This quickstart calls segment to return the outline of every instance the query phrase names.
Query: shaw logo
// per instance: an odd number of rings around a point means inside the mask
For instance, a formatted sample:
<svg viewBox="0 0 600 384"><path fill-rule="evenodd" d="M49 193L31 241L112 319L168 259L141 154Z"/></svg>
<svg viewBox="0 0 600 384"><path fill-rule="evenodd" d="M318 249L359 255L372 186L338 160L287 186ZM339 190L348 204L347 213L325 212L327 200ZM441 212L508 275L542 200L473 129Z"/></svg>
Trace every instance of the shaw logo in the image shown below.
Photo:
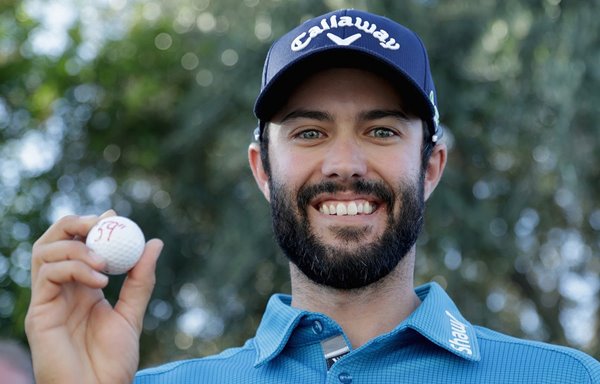
<svg viewBox="0 0 600 384"><path fill-rule="evenodd" d="M343 27L355 27L359 30L363 31L377 39L383 48L393 50L398 50L400 46L395 39L390 37L388 32L382 29L378 29L377 25L370 22L359 17L342 16L338 19L337 15L332 15L329 19L323 18L318 25L311 27L307 32L303 32L294 39L291 44L292 51L300 51L308 46L312 40L321 34L326 31ZM346 38L342 38L332 33L326 33L330 40L339 45L348 46L363 36L359 32Z"/></svg>
<svg viewBox="0 0 600 384"><path fill-rule="evenodd" d="M451 334L454 338L448 340L452 348L459 352L463 352L469 354L467 355L472 355L473 353L469 337L467 333L467 329L466 325L454 317L450 312L446 310L445 313L450 319L450 323L452 331Z"/></svg>

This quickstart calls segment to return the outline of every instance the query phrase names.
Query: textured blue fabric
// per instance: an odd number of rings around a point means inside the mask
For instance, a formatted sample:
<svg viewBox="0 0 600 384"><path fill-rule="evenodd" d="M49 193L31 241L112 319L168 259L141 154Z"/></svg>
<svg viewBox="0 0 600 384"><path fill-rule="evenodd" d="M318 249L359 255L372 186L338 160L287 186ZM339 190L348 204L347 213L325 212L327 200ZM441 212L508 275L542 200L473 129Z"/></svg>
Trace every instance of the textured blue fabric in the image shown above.
<svg viewBox="0 0 600 384"><path fill-rule="evenodd" d="M135 384L174 383L334 383L338 384L391 383L431 384L436 383L518 383L571 384L600 383L600 363L591 357L574 349L514 338L485 328L473 326L462 317L455 305L439 285L431 283L415 289L423 303L409 317L388 334L382 335L344 356L328 370L320 342L335 335L343 335L341 328L327 316L290 307L291 297L284 295L274 295L270 300L255 337L247 341L243 347L227 350L216 356L176 362L140 371L135 378Z"/></svg>

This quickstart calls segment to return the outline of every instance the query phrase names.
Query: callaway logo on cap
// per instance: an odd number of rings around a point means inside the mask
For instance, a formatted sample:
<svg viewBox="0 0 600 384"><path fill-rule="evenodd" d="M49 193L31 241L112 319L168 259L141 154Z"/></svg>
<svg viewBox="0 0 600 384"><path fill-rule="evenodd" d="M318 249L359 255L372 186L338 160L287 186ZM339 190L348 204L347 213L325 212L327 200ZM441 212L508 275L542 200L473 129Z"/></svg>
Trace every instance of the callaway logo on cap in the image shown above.
<svg viewBox="0 0 600 384"><path fill-rule="evenodd" d="M327 68L353 66L378 73L399 89L408 104L413 106L418 116L427 122L434 143L441 137L435 89L425 48L419 37L412 31L390 19L359 10L348 9L335 11L309 20L289 32L273 43L269 51L264 65L261 91L256 101L254 111L260 122L261 127L282 107L290 92L307 76L317 71Z"/></svg>
<svg viewBox="0 0 600 384"><path fill-rule="evenodd" d="M341 29L340 32L344 34L343 27L353 27L364 32L365 35L370 35L378 40L380 45L384 48L396 50L400 47L395 38L390 36L388 32L382 29L378 29L377 25L358 16L340 16L338 20L338 14L333 14L328 18L322 18L319 24L310 28L307 32L303 32L293 40L291 47L292 51L299 51L307 47L313 39L326 31L333 30L325 35L333 42L339 46L346 46L350 45L362 37L363 33L358 32L345 38L343 38L335 34L336 29Z"/></svg>

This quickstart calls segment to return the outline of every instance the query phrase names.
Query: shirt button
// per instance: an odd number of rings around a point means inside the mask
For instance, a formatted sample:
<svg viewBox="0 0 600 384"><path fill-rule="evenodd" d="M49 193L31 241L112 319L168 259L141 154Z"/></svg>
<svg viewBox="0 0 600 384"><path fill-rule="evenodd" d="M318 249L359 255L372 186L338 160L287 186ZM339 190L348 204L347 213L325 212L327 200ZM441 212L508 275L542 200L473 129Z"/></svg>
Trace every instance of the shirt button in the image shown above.
<svg viewBox="0 0 600 384"><path fill-rule="evenodd" d="M312 328L313 332L318 335L322 333L324 328L321 322L317 320L316 319L313 323Z"/></svg>
<svg viewBox="0 0 600 384"><path fill-rule="evenodd" d="M344 384L348 384L352 383L353 380L351 375L350 374L346 372L343 372L338 375L338 377L339 381Z"/></svg>

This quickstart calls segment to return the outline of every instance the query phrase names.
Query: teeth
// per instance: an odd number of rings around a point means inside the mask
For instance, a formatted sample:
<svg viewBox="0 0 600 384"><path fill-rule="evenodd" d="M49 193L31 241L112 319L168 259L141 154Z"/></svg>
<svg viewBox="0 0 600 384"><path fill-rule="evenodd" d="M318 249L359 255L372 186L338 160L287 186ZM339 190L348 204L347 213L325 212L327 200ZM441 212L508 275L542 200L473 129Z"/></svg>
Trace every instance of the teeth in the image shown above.
<svg viewBox="0 0 600 384"><path fill-rule="evenodd" d="M332 203L326 204L321 205L319 209L321 213L328 215L333 215L342 216L346 215L353 216L360 214L371 214L375 209L374 205L368 202L359 203L352 201L348 203L339 202L336 204Z"/></svg>
<svg viewBox="0 0 600 384"><path fill-rule="evenodd" d="M357 215L358 211L358 210L357 206L355 202L351 202L348 206L347 211L348 215Z"/></svg>

